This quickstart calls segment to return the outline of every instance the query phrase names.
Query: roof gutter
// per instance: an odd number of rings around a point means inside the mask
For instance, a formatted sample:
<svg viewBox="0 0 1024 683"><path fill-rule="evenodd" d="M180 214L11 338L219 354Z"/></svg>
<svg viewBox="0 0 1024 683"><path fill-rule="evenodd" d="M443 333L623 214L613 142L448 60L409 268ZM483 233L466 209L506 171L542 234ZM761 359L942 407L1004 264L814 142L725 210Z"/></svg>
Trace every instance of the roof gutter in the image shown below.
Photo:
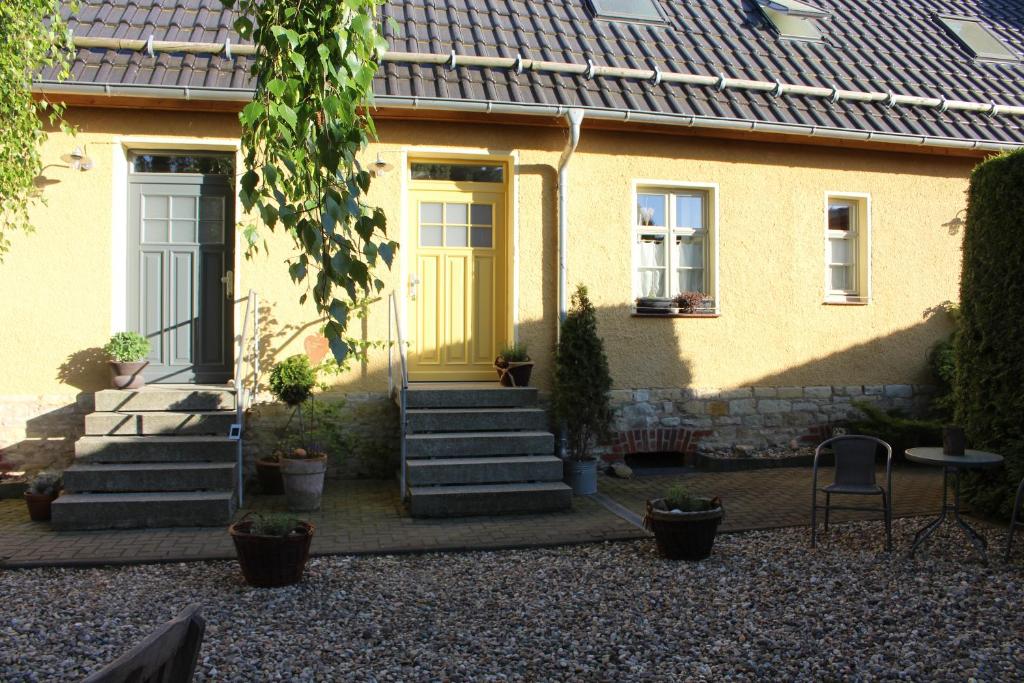
<svg viewBox="0 0 1024 683"><path fill-rule="evenodd" d="M585 112L589 119L618 122L627 122L721 130L730 130L804 136L845 141L863 141L938 148L986 151L1001 151L1021 148L1024 144L996 141L886 133L831 127L783 123L771 123L750 119L639 112L634 110L574 107ZM232 102L243 103L251 100L254 91L248 89L197 87L99 84L35 81L33 91L42 95L77 95ZM546 117L564 117L570 108L560 105L543 105L477 100L452 100L435 98L376 96L374 104L382 108L520 115Z"/></svg>

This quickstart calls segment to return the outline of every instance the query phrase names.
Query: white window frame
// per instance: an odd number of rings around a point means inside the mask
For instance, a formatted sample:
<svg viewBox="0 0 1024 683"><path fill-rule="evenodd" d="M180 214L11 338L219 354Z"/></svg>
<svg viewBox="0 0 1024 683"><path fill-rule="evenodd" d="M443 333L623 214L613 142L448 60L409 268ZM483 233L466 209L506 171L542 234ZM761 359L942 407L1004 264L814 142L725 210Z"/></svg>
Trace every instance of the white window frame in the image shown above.
<svg viewBox="0 0 1024 683"><path fill-rule="evenodd" d="M670 196L684 191L701 192L705 194L705 216L706 226L704 230L704 265L705 293L712 301L712 307L703 313L720 313L719 282L719 187L717 183L679 181L657 179L635 179L632 183L632 191L629 209L629 218L631 245L631 273L633 300L641 296L639 238L641 233L664 234L667 240L666 255L667 298L672 299L678 292L672 292L672 285L676 280L673 245L671 241L674 236L693 236L699 233L692 229L674 227L675 203ZM662 193L668 195L666 210L666 223L665 227L640 226L638 214L639 194Z"/></svg>
<svg viewBox="0 0 1024 683"><path fill-rule="evenodd" d="M823 208L824 218L824 302L830 304L868 304L872 299L871 270L871 252L872 214L870 193L827 191L824 196ZM853 210L851 231L835 231L829 229L829 208L834 203L847 203ZM844 290L836 290L832 288L832 265L852 265L854 274L854 287ZM853 264L832 264L831 241L842 239L852 242L851 253L855 256Z"/></svg>

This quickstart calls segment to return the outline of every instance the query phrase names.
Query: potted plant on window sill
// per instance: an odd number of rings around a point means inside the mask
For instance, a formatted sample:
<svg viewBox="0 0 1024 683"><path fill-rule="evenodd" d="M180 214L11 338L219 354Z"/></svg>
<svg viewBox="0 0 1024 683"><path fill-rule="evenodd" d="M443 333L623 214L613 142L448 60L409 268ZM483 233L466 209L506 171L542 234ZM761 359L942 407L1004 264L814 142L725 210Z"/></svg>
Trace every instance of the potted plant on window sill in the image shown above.
<svg viewBox="0 0 1024 683"><path fill-rule="evenodd" d="M142 373L148 362L145 358L150 353L150 342L140 334L133 332L120 332L113 335L103 349L108 356L112 374L111 386L116 389L136 389L144 386L145 380Z"/></svg>
<svg viewBox="0 0 1024 683"><path fill-rule="evenodd" d="M566 477L576 495L589 495L597 492L597 459L593 453L593 447L607 436L611 413L608 395L612 383L602 339L597 334L595 309L589 298L585 287L579 286L573 296L569 313L562 323L559 342L556 350L553 404L555 414L564 427L567 439Z"/></svg>
<svg viewBox="0 0 1024 683"><path fill-rule="evenodd" d="M59 497L62 486L62 478L60 473L56 472L45 471L39 473L33 478L24 494L25 499L29 514L31 520L36 522L49 521L51 517L52 502Z"/></svg>
<svg viewBox="0 0 1024 683"><path fill-rule="evenodd" d="M257 587L275 587L288 585L300 582L308 560L311 541L315 531L314 525L308 521L296 519L288 514L247 515L228 528L236 550L236 556L247 584Z"/></svg>
<svg viewBox="0 0 1024 683"><path fill-rule="evenodd" d="M312 400L313 389L316 384L316 372L305 355L296 354L275 365L270 375L269 386L275 397L291 407L293 411L285 430L287 431L293 419L298 419L299 438L302 445L285 451L279 458L283 487L289 509L293 511L314 511L320 508L328 457L312 444L309 438L316 426L306 423L315 420L315 411L310 410L308 416L304 415L303 406Z"/></svg>
<svg viewBox="0 0 1024 683"><path fill-rule="evenodd" d="M669 489L663 498L648 500L644 523L645 528L654 533L658 553L667 559L702 560L710 556L719 525L724 516L724 511L719 497L712 498L692 496L679 484Z"/></svg>
<svg viewBox="0 0 1024 683"><path fill-rule="evenodd" d="M674 304L672 299L656 297L640 297L635 300L636 313L644 315L668 315L675 312L673 309Z"/></svg>
<svg viewBox="0 0 1024 683"><path fill-rule="evenodd" d="M507 387L528 387L534 364L528 353L527 345L517 342L503 348L494 361L494 366L497 372L500 384Z"/></svg>
<svg viewBox="0 0 1024 683"><path fill-rule="evenodd" d="M708 299L703 293L694 291L685 291L678 294L671 300L678 314L697 314L708 311Z"/></svg>

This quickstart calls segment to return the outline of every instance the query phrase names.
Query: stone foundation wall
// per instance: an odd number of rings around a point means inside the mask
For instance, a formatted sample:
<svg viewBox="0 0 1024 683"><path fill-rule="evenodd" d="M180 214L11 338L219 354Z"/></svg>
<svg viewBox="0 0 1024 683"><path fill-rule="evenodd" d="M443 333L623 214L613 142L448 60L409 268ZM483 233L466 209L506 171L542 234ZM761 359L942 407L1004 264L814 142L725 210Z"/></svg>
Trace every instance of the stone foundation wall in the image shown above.
<svg viewBox="0 0 1024 683"><path fill-rule="evenodd" d="M47 468L63 469L69 465L74 456L74 443L84 432L84 416L93 410L93 394L84 392L76 398L65 395L0 395L0 468L33 473Z"/></svg>
<svg viewBox="0 0 1024 683"><path fill-rule="evenodd" d="M817 442L825 435L831 434L831 425L861 415L851 402L862 401L874 403L885 409L899 409L912 416L925 413L935 389L927 385L895 384L791 387L748 387L728 390L683 388L679 389L619 390L610 392L614 414L612 443L602 451L606 460L614 461L632 453L655 452L678 452L691 455L698 450L746 446L757 448Z"/></svg>
<svg viewBox="0 0 1024 683"><path fill-rule="evenodd" d="M317 402L334 406L335 436L327 440L323 448L330 454L328 476L335 479L393 478L399 466L399 453L398 408L385 394L352 394L318 397ZM247 417L244 440L244 458L247 477L254 476L255 460L274 451L285 435L284 429L291 415L291 408L283 404L267 402L254 404Z"/></svg>

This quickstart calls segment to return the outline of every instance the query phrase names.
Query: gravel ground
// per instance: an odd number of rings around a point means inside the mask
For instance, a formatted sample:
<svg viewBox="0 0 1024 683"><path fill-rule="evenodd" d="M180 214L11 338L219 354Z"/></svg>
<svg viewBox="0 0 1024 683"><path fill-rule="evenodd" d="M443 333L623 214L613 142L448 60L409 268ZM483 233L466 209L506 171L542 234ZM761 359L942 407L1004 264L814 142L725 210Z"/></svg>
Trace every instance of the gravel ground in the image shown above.
<svg viewBox="0 0 1024 683"><path fill-rule="evenodd" d="M0 681L75 680L112 658L189 602L202 602L208 625L197 680L434 681L839 680L1020 681L1024 675L1024 551L1008 567L994 557L992 569L968 561L967 544L959 535L939 533L918 560L882 554L879 523L837 525L818 551L808 549L806 528L720 536L712 559L695 565L657 559L651 541L591 545L539 550L396 556L318 558L311 562L303 584L275 591L247 588L230 561L85 570L51 569L0 572ZM895 521L897 547L905 549L921 519ZM990 543L1000 545L1004 534L990 531Z"/></svg>

